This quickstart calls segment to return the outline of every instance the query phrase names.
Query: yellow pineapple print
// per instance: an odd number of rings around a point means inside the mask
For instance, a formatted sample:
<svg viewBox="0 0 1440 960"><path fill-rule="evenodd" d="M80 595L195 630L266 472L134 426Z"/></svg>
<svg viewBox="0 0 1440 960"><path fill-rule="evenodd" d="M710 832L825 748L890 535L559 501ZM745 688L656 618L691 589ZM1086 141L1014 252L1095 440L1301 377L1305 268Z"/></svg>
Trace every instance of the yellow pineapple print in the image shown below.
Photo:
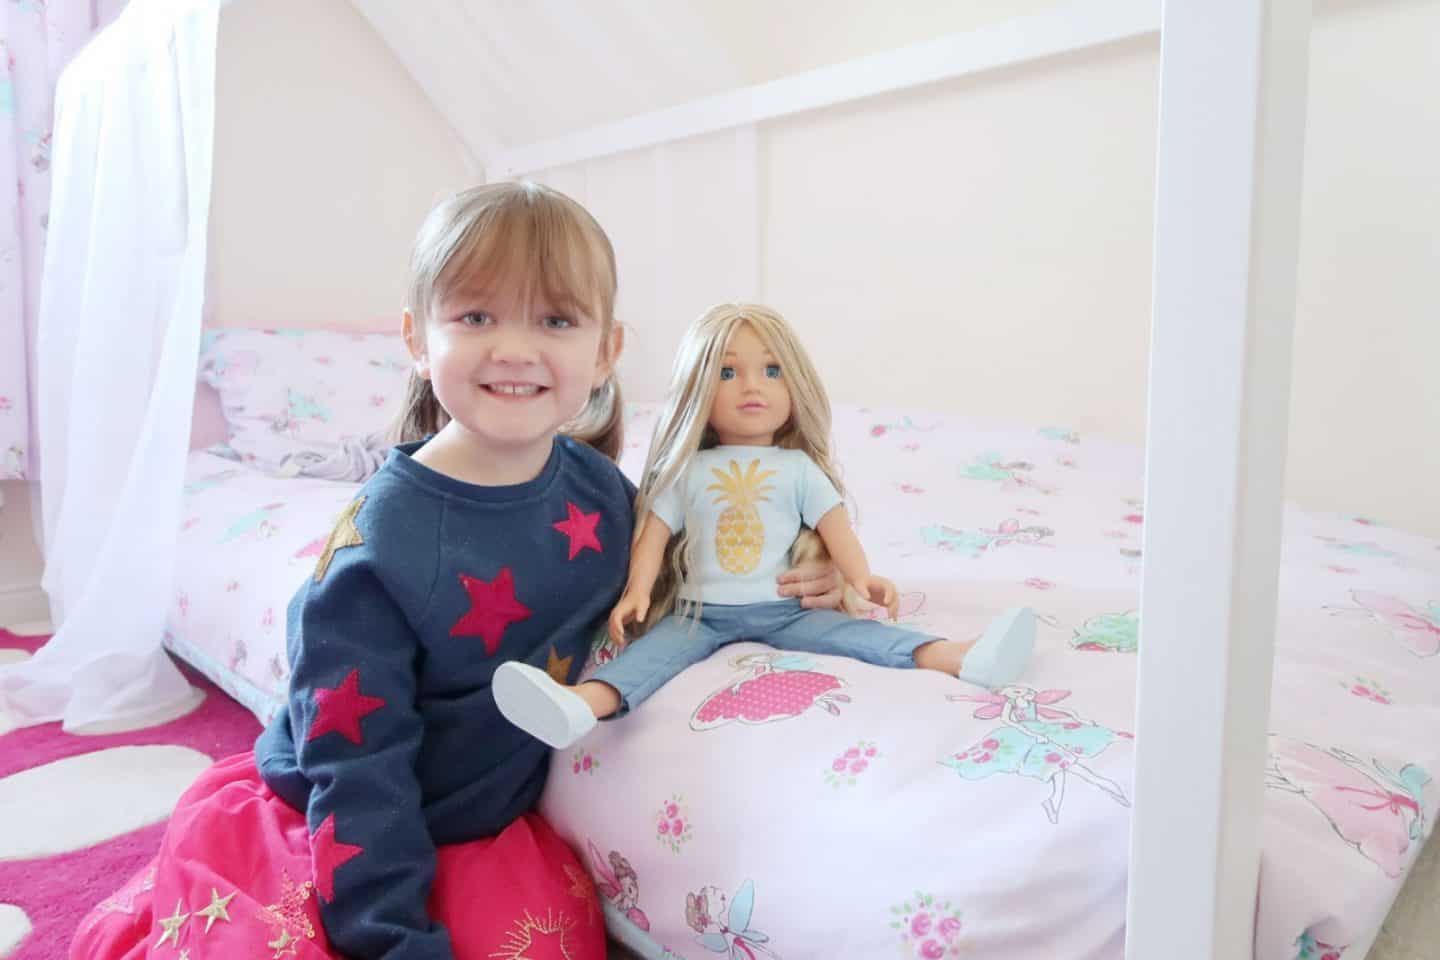
<svg viewBox="0 0 1440 960"><path fill-rule="evenodd" d="M769 499L763 495L775 488L763 482L775 474L774 470L759 472L760 459L751 461L743 477L735 459L729 462L730 473L712 467L712 472L719 482L708 487L706 491L717 491L719 495L714 502L730 504L718 518L716 530L716 548L717 558L724 571L742 576L757 569L764 544L764 526L756 505Z"/></svg>

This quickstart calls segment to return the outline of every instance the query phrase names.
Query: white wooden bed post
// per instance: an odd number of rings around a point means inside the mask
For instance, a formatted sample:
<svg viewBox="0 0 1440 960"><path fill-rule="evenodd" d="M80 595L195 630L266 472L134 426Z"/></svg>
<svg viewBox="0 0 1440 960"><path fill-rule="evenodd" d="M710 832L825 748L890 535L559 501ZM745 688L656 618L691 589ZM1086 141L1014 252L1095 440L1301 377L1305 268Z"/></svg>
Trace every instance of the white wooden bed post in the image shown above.
<svg viewBox="0 0 1440 960"><path fill-rule="evenodd" d="M1163 11L1155 239L1135 787L1127 919L1127 957L1179 960L1252 957L1259 862L1259 830L1270 697L1294 310L1310 11L1310 0L1166 0Z"/></svg>

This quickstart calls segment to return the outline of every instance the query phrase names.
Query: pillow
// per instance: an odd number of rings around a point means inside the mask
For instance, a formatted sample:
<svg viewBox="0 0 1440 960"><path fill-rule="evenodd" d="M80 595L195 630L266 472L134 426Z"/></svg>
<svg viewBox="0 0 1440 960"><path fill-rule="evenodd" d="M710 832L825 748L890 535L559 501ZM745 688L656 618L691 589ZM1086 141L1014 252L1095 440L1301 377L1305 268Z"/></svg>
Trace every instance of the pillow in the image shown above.
<svg viewBox="0 0 1440 960"><path fill-rule="evenodd" d="M223 329L207 331L201 343L200 378L218 391L229 434L229 446L245 461L266 470L278 470L285 459L305 455L330 456L344 444L386 430L398 414L406 389L409 359L399 333L362 333L320 329L310 330Z"/></svg>

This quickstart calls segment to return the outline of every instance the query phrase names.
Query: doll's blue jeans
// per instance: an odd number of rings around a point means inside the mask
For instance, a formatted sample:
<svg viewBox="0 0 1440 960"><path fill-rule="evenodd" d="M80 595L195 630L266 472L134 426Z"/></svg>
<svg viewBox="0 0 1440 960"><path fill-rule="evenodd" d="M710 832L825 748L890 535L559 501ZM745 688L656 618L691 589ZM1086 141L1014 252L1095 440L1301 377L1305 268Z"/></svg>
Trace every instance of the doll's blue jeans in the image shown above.
<svg viewBox="0 0 1440 960"><path fill-rule="evenodd" d="M598 668L589 679L606 682L620 694L623 703L613 717L623 716L688 667L707 658L723 645L744 640L760 641L781 650L844 656L880 666L914 668L913 650L937 638L878 621L854 618L833 610L807 610L794 598L768 602L735 605L703 604L700 618L667 616L647 633L629 643L619 656Z"/></svg>

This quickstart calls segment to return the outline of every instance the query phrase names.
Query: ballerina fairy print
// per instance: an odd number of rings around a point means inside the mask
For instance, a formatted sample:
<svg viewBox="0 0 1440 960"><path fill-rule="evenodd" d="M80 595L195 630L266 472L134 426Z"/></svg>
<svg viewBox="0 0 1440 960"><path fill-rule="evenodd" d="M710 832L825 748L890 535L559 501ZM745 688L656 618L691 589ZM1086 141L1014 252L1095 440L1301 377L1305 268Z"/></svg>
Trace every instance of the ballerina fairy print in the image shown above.
<svg viewBox="0 0 1440 960"><path fill-rule="evenodd" d="M1121 786L1091 768L1088 764L1117 740L1134 739L1131 733L1112 730L1055 704L1071 695L1069 690L1037 690L1028 686L1007 685L994 692L977 695L952 695L947 699L980 703L973 716L982 719L1001 718L1003 725L992 730L968 749L938 761L968 780L980 780L995 774L1015 774L1051 783L1051 792L1041 805L1051 823L1058 823L1068 779L1071 775L1097 788L1123 806L1131 806Z"/></svg>
<svg viewBox="0 0 1440 960"><path fill-rule="evenodd" d="M1393 772L1377 759L1368 763L1338 747L1324 747L1272 734L1265 786L1301 796L1325 816L1337 836L1392 878L1401 877L1413 847L1418 847L1427 834L1424 788L1432 781L1427 771L1410 763Z"/></svg>
<svg viewBox="0 0 1440 960"><path fill-rule="evenodd" d="M1050 546L1042 542L1054 533L1053 529L1040 525L1021 525L1016 519L1010 518L999 523L996 528L980 528L974 531L955 528L940 524L933 524L921 529L921 538L926 545L976 558L1014 543L1035 546Z"/></svg>
<svg viewBox="0 0 1440 960"><path fill-rule="evenodd" d="M838 717L840 703L850 703L850 697L839 691L847 684L841 678L817 670L814 659L804 654L791 654L773 651L740 655L731 660L731 666L742 672L733 682L709 695L694 712L690 721L692 730L704 731L728 724L733 721L754 725L790 719L816 707Z"/></svg>
<svg viewBox="0 0 1440 960"><path fill-rule="evenodd" d="M1394 595L1364 590L1351 590L1350 597L1358 607L1327 607L1332 616L1352 616L1367 617L1388 628L1394 638L1417 657L1432 657L1440 653L1440 603L1430 602L1428 611L1417 609Z"/></svg>
<svg viewBox="0 0 1440 960"><path fill-rule="evenodd" d="M587 841L588 849L597 879L597 889L614 907L640 929L649 932L650 920L639 906L639 885L638 876L628 860L617 851L611 851L607 861L592 841Z"/></svg>

